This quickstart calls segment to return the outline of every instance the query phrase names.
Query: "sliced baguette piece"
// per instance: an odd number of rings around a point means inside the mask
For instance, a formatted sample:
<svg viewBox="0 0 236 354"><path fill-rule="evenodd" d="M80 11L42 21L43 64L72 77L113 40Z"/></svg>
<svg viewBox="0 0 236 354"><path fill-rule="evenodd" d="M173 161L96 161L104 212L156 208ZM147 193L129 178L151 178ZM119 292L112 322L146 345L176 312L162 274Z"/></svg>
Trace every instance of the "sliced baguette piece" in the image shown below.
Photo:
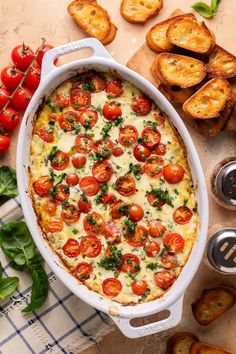
<svg viewBox="0 0 236 354"><path fill-rule="evenodd" d="M207 67L207 71L209 75L209 77L215 77L230 78L236 76L236 56L235 56L227 51L223 48L217 45L216 45L211 54L210 53L209 61Z"/></svg>
<svg viewBox="0 0 236 354"><path fill-rule="evenodd" d="M229 352L217 346L216 346L202 342L197 342L193 344L190 349L189 354L233 354Z"/></svg>
<svg viewBox="0 0 236 354"><path fill-rule="evenodd" d="M227 80L219 78L214 78L209 81L203 86L192 96L183 104L182 108L185 113L191 118L202 119L206 119L215 118L219 116L221 111L223 110L225 106L227 101L232 98L232 89L230 85Z"/></svg>
<svg viewBox="0 0 236 354"><path fill-rule="evenodd" d="M177 105L181 105L190 97L194 94L194 88L191 87L183 89L177 86L167 86L163 84L160 84L158 88L165 96L170 102Z"/></svg>
<svg viewBox="0 0 236 354"><path fill-rule="evenodd" d="M215 45L215 37L213 33L208 29L204 22L199 23L191 19L185 18L176 21L169 26L166 33L168 39L170 43L177 46L197 53L206 55L210 53L213 49Z"/></svg>
<svg viewBox="0 0 236 354"><path fill-rule="evenodd" d="M167 345L168 349L168 354L189 354L189 351L193 343L194 343L199 341L198 337L194 334L189 332L179 332L181 333L177 333L170 338Z"/></svg>
<svg viewBox="0 0 236 354"><path fill-rule="evenodd" d="M68 5L67 10L72 17L76 23L84 32L90 36L99 39L97 40L102 40L107 37L111 29L111 23L107 11L100 6L93 0L76 0Z"/></svg>
<svg viewBox="0 0 236 354"><path fill-rule="evenodd" d="M185 14L173 17L164 21L158 23L149 30L146 36L146 41L149 48L156 52L168 52L173 51L174 47L169 41L167 38L166 33L167 30L170 25L171 24L180 19L187 18L191 19L196 21L196 17L191 13L187 13Z"/></svg>
<svg viewBox="0 0 236 354"><path fill-rule="evenodd" d="M192 304L192 309L193 315L196 321L201 325L208 325L221 316L229 309L235 304L236 300L235 294L235 290L233 287L220 285L218 288L204 289L200 297L196 302Z"/></svg>
<svg viewBox="0 0 236 354"><path fill-rule="evenodd" d="M114 39L116 35L117 29L116 24L115 26L112 22L111 24L111 28L109 33L105 38L101 40L101 42L103 45L107 45L111 43Z"/></svg>
<svg viewBox="0 0 236 354"><path fill-rule="evenodd" d="M161 9L163 5L163 0L122 0L120 8L120 11L123 18L129 22L134 23L144 23L150 18L158 14Z"/></svg>

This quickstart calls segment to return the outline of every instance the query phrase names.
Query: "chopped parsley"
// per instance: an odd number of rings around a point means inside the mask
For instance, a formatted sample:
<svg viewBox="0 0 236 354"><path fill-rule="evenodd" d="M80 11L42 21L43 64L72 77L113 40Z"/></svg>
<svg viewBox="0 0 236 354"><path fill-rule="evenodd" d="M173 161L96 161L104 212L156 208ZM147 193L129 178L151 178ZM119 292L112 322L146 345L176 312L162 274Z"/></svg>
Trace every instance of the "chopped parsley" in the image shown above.
<svg viewBox="0 0 236 354"><path fill-rule="evenodd" d="M129 169L127 173L124 175L127 175L132 172L137 180L140 180L141 178L142 172L142 168L141 164L136 164L130 163L129 165Z"/></svg>
<svg viewBox="0 0 236 354"><path fill-rule="evenodd" d="M144 121L143 123L145 127L150 127L155 130L157 129L157 122L149 121Z"/></svg>
<svg viewBox="0 0 236 354"><path fill-rule="evenodd" d="M114 270L117 274L116 269L120 267L122 263L122 252L119 250L118 250L116 246L108 245L110 253L110 256L108 257L102 257L99 263L97 264L101 267L107 270Z"/></svg>
<svg viewBox="0 0 236 354"><path fill-rule="evenodd" d="M195 208L192 208L193 212L197 212L198 208L197 210L197 207L193 207Z"/></svg>
<svg viewBox="0 0 236 354"><path fill-rule="evenodd" d="M171 197L168 189L167 188L164 190L160 188L153 188L151 185L152 190L146 192L146 195L151 194L164 201L170 206L173 208L174 206L172 202L173 198L174 197ZM156 202L159 203L159 201Z"/></svg>
<svg viewBox="0 0 236 354"><path fill-rule="evenodd" d="M147 264L146 268L152 270L152 271L157 269L161 267L162 266L157 263L152 262L152 263Z"/></svg>
<svg viewBox="0 0 236 354"><path fill-rule="evenodd" d="M168 251L170 247L170 245L168 244L163 244L163 247L159 255L161 257L163 257Z"/></svg>
<svg viewBox="0 0 236 354"><path fill-rule="evenodd" d="M117 127L122 125L124 120L122 117L118 117L115 121L110 121L106 122L101 131L101 134L103 138L109 138L110 136L109 131L110 133L110 131L114 126Z"/></svg>
<svg viewBox="0 0 236 354"><path fill-rule="evenodd" d="M93 83L88 83L86 82L82 84L82 89L85 91L89 91L93 92L95 89L95 87Z"/></svg>
<svg viewBox="0 0 236 354"><path fill-rule="evenodd" d="M131 221L130 219L126 218L125 221L124 221L127 228L128 232L130 235L134 235L135 234L136 226L137 228L137 223ZM127 261L128 263L128 260Z"/></svg>
<svg viewBox="0 0 236 354"><path fill-rule="evenodd" d="M189 199L184 199L183 204L185 206L187 206L188 200Z"/></svg>
<svg viewBox="0 0 236 354"><path fill-rule="evenodd" d="M174 191L175 194L178 195L179 195L179 192L177 188L175 188Z"/></svg>
<svg viewBox="0 0 236 354"><path fill-rule="evenodd" d="M56 107L55 103L54 103L50 101L49 102L48 100L47 105L51 110L54 114L56 111Z"/></svg>
<svg viewBox="0 0 236 354"><path fill-rule="evenodd" d="M92 215L88 215L87 220L90 225L96 225L96 221L93 217Z"/></svg>
<svg viewBox="0 0 236 354"><path fill-rule="evenodd" d="M72 232L75 236L76 235L79 233L79 230L75 228L72 230Z"/></svg>
<svg viewBox="0 0 236 354"><path fill-rule="evenodd" d="M66 176L66 173L62 173L62 174L56 176L58 179L57 183L49 190L49 195L54 198L56 196L56 192L58 185L60 185L63 180ZM68 192L69 190L69 186L65 186L65 192Z"/></svg>

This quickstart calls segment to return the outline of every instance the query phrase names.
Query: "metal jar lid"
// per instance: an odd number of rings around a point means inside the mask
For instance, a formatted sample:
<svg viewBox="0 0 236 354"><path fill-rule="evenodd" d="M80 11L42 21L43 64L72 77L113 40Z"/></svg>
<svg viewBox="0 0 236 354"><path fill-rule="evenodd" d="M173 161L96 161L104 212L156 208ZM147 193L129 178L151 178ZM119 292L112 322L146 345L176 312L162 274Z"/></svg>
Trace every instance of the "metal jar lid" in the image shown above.
<svg viewBox="0 0 236 354"><path fill-rule="evenodd" d="M216 192L217 193L219 198L223 201L229 205L236 207L236 161L230 161L222 167L219 171L216 176L215 184Z"/></svg>
<svg viewBox="0 0 236 354"><path fill-rule="evenodd" d="M229 273L236 273L236 228L226 228L218 231L214 234L212 236L208 243L207 250L207 255L208 259L212 266L222 272Z"/></svg>

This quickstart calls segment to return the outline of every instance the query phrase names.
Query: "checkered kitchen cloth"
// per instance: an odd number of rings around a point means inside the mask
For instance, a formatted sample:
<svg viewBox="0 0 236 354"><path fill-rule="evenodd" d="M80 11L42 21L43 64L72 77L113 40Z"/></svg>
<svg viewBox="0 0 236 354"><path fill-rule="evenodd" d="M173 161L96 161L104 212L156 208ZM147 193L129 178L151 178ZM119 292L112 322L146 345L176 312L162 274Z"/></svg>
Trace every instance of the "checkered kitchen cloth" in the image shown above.
<svg viewBox="0 0 236 354"><path fill-rule="evenodd" d="M88 305L70 292L56 277L49 267L45 266L46 271L49 279L50 289L48 298L44 306L37 311L27 314L22 313L21 310L26 306L31 294L31 281L30 277L22 272L18 272L10 268L6 258L0 250L0 259L4 268L4 276L18 276L20 280L19 288L11 297L4 302L0 302L0 354L24 354L33 353L37 354L52 353L78 354L93 344L97 342L112 329L112 321L104 314ZM23 220L23 215L18 198L13 198L0 207L0 225L13 220Z"/></svg>

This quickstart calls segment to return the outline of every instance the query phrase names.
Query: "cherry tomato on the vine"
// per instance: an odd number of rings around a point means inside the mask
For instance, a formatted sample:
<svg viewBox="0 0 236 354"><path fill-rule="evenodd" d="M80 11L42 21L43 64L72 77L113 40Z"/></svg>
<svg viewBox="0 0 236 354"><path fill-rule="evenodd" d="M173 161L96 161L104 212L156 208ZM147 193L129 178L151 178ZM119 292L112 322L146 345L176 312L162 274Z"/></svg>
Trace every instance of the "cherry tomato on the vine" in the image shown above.
<svg viewBox="0 0 236 354"><path fill-rule="evenodd" d="M54 48L53 46L49 44L45 44L39 52L37 56L36 61L37 63L40 67L41 69L43 57L46 52L51 49ZM54 65L55 64L58 62L58 58L57 57L54 61ZM36 52L38 52L39 48L38 48Z"/></svg>
<svg viewBox="0 0 236 354"><path fill-rule="evenodd" d="M4 135L0 135L0 154L1 154L7 151L10 146L10 140L9 136Z"/></svg>
<svg viewBox="0 0 236 354"><path fill-rule="evenodd" d="M18 89L12 98L12 103L16 109L17 108L20 111L24 111L27 107L33 95L31 91L27 88L22 86L22 87Z"/></svg>
<svg viewBox="0 0 236 354"><path fill-rule="evenodd" d="M11 54L12 60L16 66L18 68L23 71L24 71L29 67L32 62L34 58L34 53L32 49L23 43L23 45L19 45L17 46L13 49Z"/></svg>
<svg viewBox="0 0 236 354"><path fill-rule="evenodd" d="M5 106L9 99L8 97L10 96L10 92L5 88L4 87L0 87L0 109L1 109Z"/></svg>
<svg viewBox="0 0 236 354"><path fill-rule="evenodd" d="M5 67L1 72L1 79L2 83L6 86L7 89L12 90L16 89L23 77L23 75L18 69L13 66L7 66L9 67Z"/></svg>
<svg viewBox="0 0 236 354"><path fill-rule="evenodd" d="M18 112L17 112L13 109L9 107L7 107L0 115L0 127L3 127L5 131L13 131L18 125L20 121L20 116Z"/></svg>
<svg viewBox="0 0 236 354"><path fill-rule="evenodd" d="M31 90L36 90L39 85L41 76L41 71L39 67L37 66L33 66L29 71L26 76L24 82L25 85Z"/></svg>

